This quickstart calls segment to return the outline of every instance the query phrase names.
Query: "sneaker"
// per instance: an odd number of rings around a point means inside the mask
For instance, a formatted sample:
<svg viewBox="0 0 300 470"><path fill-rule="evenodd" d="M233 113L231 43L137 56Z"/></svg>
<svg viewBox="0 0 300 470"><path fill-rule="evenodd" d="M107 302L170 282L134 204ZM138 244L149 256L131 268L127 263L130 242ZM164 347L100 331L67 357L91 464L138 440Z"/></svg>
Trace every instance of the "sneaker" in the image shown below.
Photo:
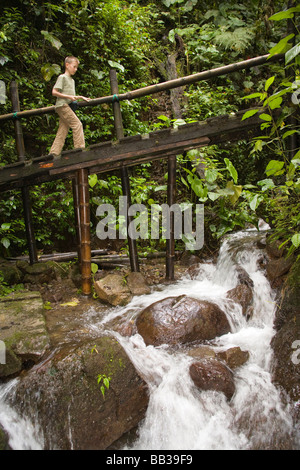
<svg viewBox="0 0 300 470"><path fill-rule="evenodd" d="M61 153L60 155L52 153L51 153L46 157L48 157L55 160L60 158L61 157Z"/></svg>

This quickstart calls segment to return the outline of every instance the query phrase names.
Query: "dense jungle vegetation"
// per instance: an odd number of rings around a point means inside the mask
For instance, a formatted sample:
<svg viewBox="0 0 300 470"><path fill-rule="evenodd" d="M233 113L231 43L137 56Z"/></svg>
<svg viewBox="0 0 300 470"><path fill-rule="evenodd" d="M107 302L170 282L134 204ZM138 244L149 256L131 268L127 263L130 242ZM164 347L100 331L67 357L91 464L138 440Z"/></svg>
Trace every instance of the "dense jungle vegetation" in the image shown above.
<svg viewBox="0 0 300 470"><path fill-rule="evenodd" d="M213 251L222 235L250 224L257 224L260 216L269 223L290 253L300 251L300 194L299 111L300 68L299 19L300 5L295 2L256 0L251 2L190 0L56 0L51 2L31 0L2 0L0 18L0 114L11 113L10 84L13 79L18 82L22 110L53 105L54 101L51 91L67 55L76 55L81 62L75 78L77 93L93 98L110 95L109 68L117 68L120 93L262 55L280 53L285 54L285 60L189 85L173 93L166 92L121 104L125 136L144 133L167 126L175 126L253 107L252 115L264 105L260 136L251 142L241 140L233 144L205 147L178 156L177 185L179 203L205 203L205 249ZM37 248L44 252L75 249L71 182L57 181L30 188ZM27 252L21 195L18 190L0 194L0 256L15 256ZM132 201L147 204L160 204L166 201L166 161L138 166L130 173ZM57 129L58 117L51 114L22 120L27 159L48 154ZM83 123L87 146L109 140L114 136L113 114L110 105L79 109L78 114ZM102 202L115 203L122 190L119 172L90 176L91 227L95 248L98 242L95 236L97 206ZM13 122L1 123L0 166L17 161ZM140 250L161 249L164 242L146 240L139 243ZM70 131L65 148L72 148L72 136Z"/></svg>

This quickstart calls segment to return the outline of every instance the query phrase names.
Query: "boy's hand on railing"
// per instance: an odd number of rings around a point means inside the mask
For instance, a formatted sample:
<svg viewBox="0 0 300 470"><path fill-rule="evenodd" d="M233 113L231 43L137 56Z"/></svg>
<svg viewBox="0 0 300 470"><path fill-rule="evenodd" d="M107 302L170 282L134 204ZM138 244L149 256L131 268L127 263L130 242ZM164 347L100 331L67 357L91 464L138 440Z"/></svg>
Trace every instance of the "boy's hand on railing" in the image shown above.
<svg viewBox="0 0 300 470"><path fill-rule="evenodd" d="M75 98L74 96L75 100L83 100L87 102L91 100L92 99L87 97L81 96L75 96Z"/></svg>

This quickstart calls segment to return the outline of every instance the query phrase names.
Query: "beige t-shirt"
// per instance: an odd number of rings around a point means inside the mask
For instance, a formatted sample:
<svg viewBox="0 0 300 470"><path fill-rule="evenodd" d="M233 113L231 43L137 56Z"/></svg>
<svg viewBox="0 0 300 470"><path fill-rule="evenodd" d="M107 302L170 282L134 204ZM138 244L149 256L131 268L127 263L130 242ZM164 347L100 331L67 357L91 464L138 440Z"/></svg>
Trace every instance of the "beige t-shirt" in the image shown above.
<svg viewBox="0 0 300 470"><path fill-rule="evenodd" d="M72 77L64 73L64 74L59 75L56 82L54 86L54 88L58 89L61 93L74 96L75 94L75 82ZM55 106L56 108L72 102L72 100L70 99L63 98L57 97L57 98Z"/></svg>

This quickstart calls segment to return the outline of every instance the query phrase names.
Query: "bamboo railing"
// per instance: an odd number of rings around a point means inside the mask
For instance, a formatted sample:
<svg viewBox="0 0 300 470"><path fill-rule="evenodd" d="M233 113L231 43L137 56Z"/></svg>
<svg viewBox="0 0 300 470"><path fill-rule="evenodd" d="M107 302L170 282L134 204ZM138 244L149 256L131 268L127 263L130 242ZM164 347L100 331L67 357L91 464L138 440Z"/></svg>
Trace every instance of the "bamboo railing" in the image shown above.
<svg viewBox="0 0 300 470"><path fill-rule="evenodd" d="M220 76L236 72L240 70L245 70L257 66L266 64L270 62L276 62L284 59L284 54L278 54L269 58L269 54L268 54L236 63L201 72L184 77L167 81L162 83L152 85L124 93L120 94L113 94L108 96L92 99L88 102L78 102L79 107L89 107L109 103L131 100L179 87ZM46 107L9 113L9 114L0 115L0 123L3 122L14 119L27 118L33 116L55 113L55 105Z"/></svg>

